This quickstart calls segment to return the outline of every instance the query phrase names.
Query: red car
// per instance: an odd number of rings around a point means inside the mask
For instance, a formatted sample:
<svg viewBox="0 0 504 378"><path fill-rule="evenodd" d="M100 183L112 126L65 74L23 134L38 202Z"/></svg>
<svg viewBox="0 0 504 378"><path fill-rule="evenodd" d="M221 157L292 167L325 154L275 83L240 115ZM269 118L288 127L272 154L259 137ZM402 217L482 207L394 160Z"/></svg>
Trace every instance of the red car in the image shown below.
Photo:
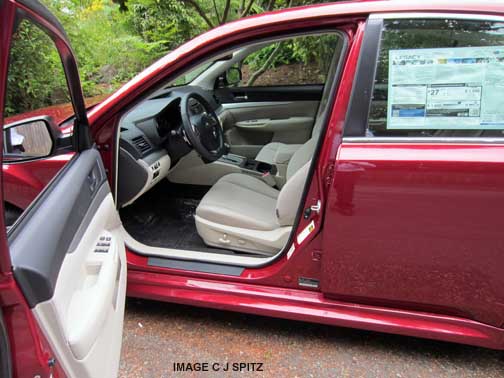
<svg viewBox="0 0 504 378"><path fill-rule="evenodd" d="M349 2L297 8L256 16L229 23L193 39L160 60L90 111L86 113L75 60L66 36L58 21L36 0L5 0L1 2L0 108L5 105L9 49L20 20L33 23L52 38L61 56L75 113L71 145L48 116L25 119L6 126L3 137L4 161L8 167L76 152L0 240L0 346L1 376L107 377L118 375L125 296L144 298L470 344L504 350L504 245L502 238L504 196L504 5L494 2ZM277 50L287 52L279 62L271 65Z"/></svg>

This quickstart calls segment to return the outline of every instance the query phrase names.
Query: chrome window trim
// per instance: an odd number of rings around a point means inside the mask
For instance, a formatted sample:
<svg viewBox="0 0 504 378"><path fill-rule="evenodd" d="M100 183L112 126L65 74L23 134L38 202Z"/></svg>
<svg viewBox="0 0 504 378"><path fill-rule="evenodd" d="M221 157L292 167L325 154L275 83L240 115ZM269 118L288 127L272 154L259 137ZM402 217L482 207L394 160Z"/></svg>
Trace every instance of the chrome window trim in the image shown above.
<svg viewBox="0 0 504 378"><path fill-rule="evenodd" d="M381 143L379 144L388 143L394 144L401 143L414 143L412 144L421 143L431 143L454 144L504 144L504 137L500 138L470 137L343 137L342 142L345 143Z"/></svg>
<svg viewBox="0 0 504 378"><path fill-rule="evenodd" d="M384 20L391 19L421 19L446 18L467 20L484 21L499 21L504 22L504 16L500 16L493 14L481 14L459 13L455 12L451 13L415 12L403 11L404 12L380 13L374 13L369 16L369 19L380 19Z"/></svg>

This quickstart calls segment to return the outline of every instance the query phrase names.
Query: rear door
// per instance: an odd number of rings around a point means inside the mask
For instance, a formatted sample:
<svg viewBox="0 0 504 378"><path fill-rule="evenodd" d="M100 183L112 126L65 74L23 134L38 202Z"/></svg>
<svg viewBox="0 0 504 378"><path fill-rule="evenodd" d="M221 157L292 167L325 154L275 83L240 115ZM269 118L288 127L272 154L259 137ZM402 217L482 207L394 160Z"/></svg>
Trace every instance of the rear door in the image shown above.
<svg viewBox="0 0 504 378"><path fill-rule="evenodd" d="M240 64L235 67L241 69L242 75L238 83L233 86L217 83L215 93L224 110L222 117L226 140L231 147L231 153L254 158L262 147L271 142L280 142L288 144L303 144L310 138L328 70L339 40L338 35L334 33L321 34L290 37L280 41L266 43L258 47L249 47L253 52L246 54Z"/></svg>
<svg viewBox="0 0 504 378"><path fill-rule="evenodd" d="M504 274L504 244L502 240L504 196L504 24L501 18L473 15L396 14L372 17L368 23L343 140L328 201L328 211L325 222L322 290L327 297L356 302L444 314L468 318L499 327L504 324Z"/></svg>
<svg viewBox="0 0 504 378"><path fill-rule="evenodd" d="M91 147L84 104L75 60L61 26L45 8L37 2L18 2L2 1L0 7L4 40L11 49L2 51L2 68L7 64L4 53L9 56L9 68L0 72L0 125L3 130L4 159L8 155L9 162L20 166L27 161L41 160L59 153L62 149L75 151L75 155L27 208L7 233L8 248L0 251L3 269L10 263L14 278L54 355L58 370L63 370L68 377L96 378L117 376L119 364L125 301L126 279L125 247L119 230L121 225L99 152ZM45 102L56 101L54 97L47 97L46 93L69 98L76 112L73 147L63 147L57 128L48 117L20 119L17 124L4 126L4 115L23 112L29 106L38 106L37 101ZM35 93L23 102L17 100L18 72L24 72L26 77L51 85L62 85L55 91ZM15 333L11 339L14 356L14 376L24 376L23 358L16 355L27 348ZM16 65L27 56L21 67ZM29 86L34 84L30 81L23 84ZM38 76L30 76L34 71Z"/></svg>

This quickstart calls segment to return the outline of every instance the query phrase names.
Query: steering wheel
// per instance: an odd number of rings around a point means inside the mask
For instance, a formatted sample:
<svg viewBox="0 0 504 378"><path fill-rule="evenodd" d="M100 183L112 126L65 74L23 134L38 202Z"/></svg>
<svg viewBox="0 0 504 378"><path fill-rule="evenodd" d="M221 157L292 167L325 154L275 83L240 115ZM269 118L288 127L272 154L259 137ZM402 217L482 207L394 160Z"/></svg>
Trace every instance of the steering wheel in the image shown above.
<svg viewBox="0 0 504 378"><path fill-rule="evenodd" d="M219 119L207 101L200 95L196 93L188 93L181 98L181 114L183 130L189 142L205 161L210 162L217 160L224 154L225 150L224 136L222 127Z"/></svg>

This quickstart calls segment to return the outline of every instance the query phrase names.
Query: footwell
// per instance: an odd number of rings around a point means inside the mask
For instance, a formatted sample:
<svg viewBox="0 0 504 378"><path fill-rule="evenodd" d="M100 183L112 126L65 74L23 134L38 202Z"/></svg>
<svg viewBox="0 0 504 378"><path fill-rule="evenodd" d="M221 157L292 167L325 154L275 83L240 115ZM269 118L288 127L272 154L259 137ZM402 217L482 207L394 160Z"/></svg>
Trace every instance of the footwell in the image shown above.
<svg viewBox="0 0 504 378"><path fill-rule="evenodd" d="M120 211L121 219L124 227L133 238L146 245L154 247L168 248L229 254L236 254L231 251L206 246L197 233L194 217L195 211L201 199L209 188L205 187L170 184L169 182L159 184L140 198L136 202Z"/></svg>

